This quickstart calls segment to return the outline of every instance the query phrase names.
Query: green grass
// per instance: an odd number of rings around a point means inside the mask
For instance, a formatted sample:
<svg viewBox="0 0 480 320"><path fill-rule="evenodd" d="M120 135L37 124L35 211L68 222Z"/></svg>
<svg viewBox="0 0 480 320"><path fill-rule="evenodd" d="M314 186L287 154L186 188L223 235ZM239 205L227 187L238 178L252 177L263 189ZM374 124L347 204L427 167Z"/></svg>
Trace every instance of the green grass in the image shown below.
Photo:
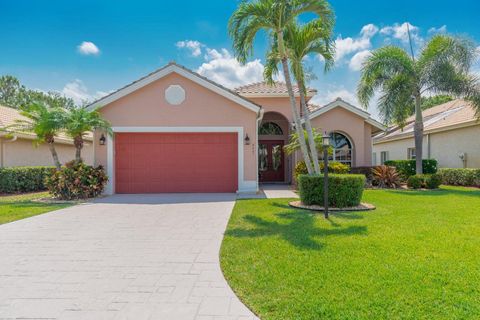
<svg viewBox="0 0 480 320"><path fill-rule="evenodd" d="M377 210L357 213L334 213L329 221L320 215L290 208L286 199L237 200L221 249L221 262L223 271L231 286L245 304L263 319L478 319L480 315L480 190L457 187L444 187L439 191L408 191L366 190L363 201L377 205Z"/></svg>
<svg viewBox="0 0 480 320"><path fill-rule="evenodd" d="M51 211L67 207L70 205L68 204L45 204L32 201L34 199L48 196L48 193L32 193L28 194L9 196L0 196L0 224L11 222L17 220L26 218Z"/></svg>

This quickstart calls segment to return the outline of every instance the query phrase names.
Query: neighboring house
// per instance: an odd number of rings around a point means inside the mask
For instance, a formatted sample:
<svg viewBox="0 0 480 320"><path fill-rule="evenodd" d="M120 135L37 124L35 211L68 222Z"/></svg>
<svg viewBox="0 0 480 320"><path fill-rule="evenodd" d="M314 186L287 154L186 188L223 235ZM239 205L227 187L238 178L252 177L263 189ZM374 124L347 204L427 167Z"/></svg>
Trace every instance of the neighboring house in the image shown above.
<svg viewBox="0 0 480 320"><path fill-rule="evenodd" d="M295 156L284 156L283 148L292 132L292 117L287 90L284 84L278 83L274 86L258 83L230 90L175 63L170 64L104 97L90 105L91 109L98 109L102 116L112 124L114 135L110 137L101 132L95 132L95 165L105 165L109 178L108 193L210 192L256 192L260 182L290 183L292 179L292 172L296 161ZM371 163L372 135L386 128L371 118L368 113L338 99L324 107L312 106L312 124L320 130L330 132L335 146L334 159L353 166L365 166ZM309 89L307 95L309 100L317 91Z"/></svg>
<svg viewBox="0 0 480 320"><path fill-rule="evenodd" d="M19 133L21 132L7 133L0 130L0 167L29 166L52 166L54 165L51 153L47 145L43 144L36 146L33 144L37 136L31 133ZM73 145L73 140L61 133L55 140L55 145L61 164L75 159L75 149ZM15 120L29 120L20 114L18 110L8 107L0 106L0 128L7 128L15 123ZM91 164L93 163L93 153L92 136L85 138L86 142L82 152L82 156L85 162Z"/></svg>
<svg viewBox="0 0 480 320"><path fill-rule="evenodd" d="M473 107L466 101L458 99L423 111L424 123L423 158L438 160L439 167L460 168L480 168L480 124L477 120ZM402 128L395 126L390 128L385 132L374 137L373 158L373 164L378 165L387 160L415 159L415 145L413 136L414 116L407 119L406 125Z"/></svg>

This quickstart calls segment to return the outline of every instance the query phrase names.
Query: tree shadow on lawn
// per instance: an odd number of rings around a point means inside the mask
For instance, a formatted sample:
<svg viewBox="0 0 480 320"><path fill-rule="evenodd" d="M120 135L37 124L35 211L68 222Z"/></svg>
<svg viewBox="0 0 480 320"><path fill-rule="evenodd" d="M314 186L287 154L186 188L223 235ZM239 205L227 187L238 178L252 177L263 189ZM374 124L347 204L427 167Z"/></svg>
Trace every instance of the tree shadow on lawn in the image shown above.
<svg viewBox="0 0 480 320"><path fill-rule="evenodd" d="M292 212L278 213L274 215L288 223L280 223L276 221L269 221L253 215L246 215L243 219L255 227L251 229L237 228L227 231L225 235L241 238L251 238L260 237L279 236L291 244L300 249L307 250L320 250L323 246L318 240L328 236L335 235L351 236L354 235L363 235L367 233L367 226L351 226L339 229L340 225L328 219L336 229L319 228L314 225L319 216L307 213L303 211L294 211Z"/></svg>

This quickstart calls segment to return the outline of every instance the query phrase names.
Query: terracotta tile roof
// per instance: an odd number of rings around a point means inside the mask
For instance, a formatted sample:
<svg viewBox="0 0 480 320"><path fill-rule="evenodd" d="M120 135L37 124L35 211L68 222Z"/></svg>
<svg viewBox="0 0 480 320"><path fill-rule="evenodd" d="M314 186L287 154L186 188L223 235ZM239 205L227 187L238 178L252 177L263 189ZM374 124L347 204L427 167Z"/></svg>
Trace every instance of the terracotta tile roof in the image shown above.
<svg viewBox="0 0 480 320"><path fill-rule="evenodd" d="M246 96L257 95L288 95L288 92L286 84L282 82L276 82L272 85L270 85L265 82L258 82L238 87L234 89L238 94ZM317 90L308 87L307 92L307 96L312 96L316 94ZM299 92L298 86L294 85L293 89L296 96Z"/></svg>
<svg viewBox="0 0 480 320"><path fill-rule="evenodd" d="M0 104L0 128L6 128L16 123L16 120L28 121L28 118L22 116L18 110L13 108L2 106ZM74 141L64 133L59 133L58 137L61 141L70 143ZM22 136L26 138L33 139L37 136L33 133L27 132L21 132ZM93 133L89 133L85 136L85 140L89 141L93 141ZM0 130L0 135L2 133Z"/></svg>
<svg viewBox="0 0 480 320"><path fill-rule="evenodd" d="M428 133L428 131L445 129L452 126L466 124L474 122L477 120L475 110L470 102L461 99L457 99L428 109L423 112L424 132ZM393 126L387 129L386 133L381 133L374 138L374 142L383 142L398 138L413 136L414 126L414 116L412 116L407 119L406 124L402 129L398 126Z"/></svg>

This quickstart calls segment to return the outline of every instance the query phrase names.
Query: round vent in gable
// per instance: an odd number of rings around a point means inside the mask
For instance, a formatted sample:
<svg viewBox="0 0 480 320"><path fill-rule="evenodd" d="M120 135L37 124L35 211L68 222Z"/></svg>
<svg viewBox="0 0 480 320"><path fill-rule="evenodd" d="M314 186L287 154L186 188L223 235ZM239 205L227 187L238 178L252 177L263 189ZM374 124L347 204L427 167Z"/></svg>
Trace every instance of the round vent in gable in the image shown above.
<svg viewBox="0 0 480 320"><path fill-rule="evenodd" d="M172 105L179 105L184 102L186 95L185 90L179 85L170 85L165 91L165 98L168 103Z"/></svg>

